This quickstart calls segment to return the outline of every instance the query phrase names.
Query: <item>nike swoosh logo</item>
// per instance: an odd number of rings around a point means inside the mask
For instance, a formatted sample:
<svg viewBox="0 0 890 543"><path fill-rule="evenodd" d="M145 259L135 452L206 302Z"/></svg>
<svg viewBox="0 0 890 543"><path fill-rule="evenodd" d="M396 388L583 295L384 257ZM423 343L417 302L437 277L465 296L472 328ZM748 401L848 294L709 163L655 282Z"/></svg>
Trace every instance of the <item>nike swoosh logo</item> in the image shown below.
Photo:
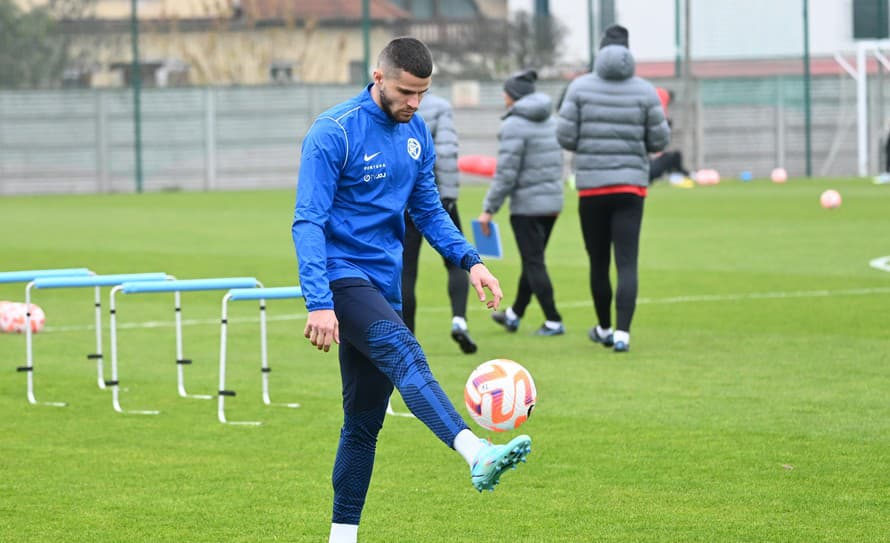
<svg viewBox="0 0 890 543"><path fill-rule="evenodd" d="M367 162L373 159L380 154L380 152L376 152L376 153L370 155L366 154L364 154L364 161Z"/></svg>

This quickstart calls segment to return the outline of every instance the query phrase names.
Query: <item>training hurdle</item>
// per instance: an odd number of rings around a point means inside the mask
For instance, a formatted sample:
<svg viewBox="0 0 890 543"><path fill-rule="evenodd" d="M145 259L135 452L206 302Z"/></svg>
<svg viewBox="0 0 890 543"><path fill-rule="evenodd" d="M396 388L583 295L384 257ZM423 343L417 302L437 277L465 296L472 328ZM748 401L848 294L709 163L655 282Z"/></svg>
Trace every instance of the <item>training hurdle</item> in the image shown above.
<svg viewBox="0 0 890 543"><path fill-rule="evenodd" d="M61 269L40 269L0 272L0 284L19 283L27 283L42 277L81 276L86 276L95 273L87 268L63 268ZM31 375L32 369L29 365L16 367L18 372L28 372L28 388L31 389L32 385L33 376ZM30 305L27 306L26 314L28 333L30 333ZM46 402L46 405L60 406L64 406L64 403L54 402ZM31 395L29 396L29 402L36 403Z"/></svg>
<svg viewBox="0 0 890 543"><path fill-rule="evenodd" d="M228 312L228 302L250 300L259 301L260 316L260 339L262 387L263 404L268 405L280 405L293 408L301 407L298 403L273 404L270 399L268 379L271 369L268 364L266 322L266 308L265 301L269 299L284 299L303 298L301 287L270 287L272 288L233 289L225 294L222 301L222 305L219 374L218 409L218 420L224 424L251 425L261 425L261 421L227 421L225 414L225 396L236 396L235 391L226 389L226 367Z"/></svg>
<svg viewBox="0 0 890 543"><path fill-rule="evenodd" d="M94 287L95 323L96 349L95 353L87 354L87 360L97 360L97 381L99 388L105 388L103 362L101 311L101 287L114 286L129 281L162 281L168 278L167 274L160 272L146 273L74 276L56 276L36 278L28 283L25 289L25 303L29 309L26 313L26 365L19 369L28 373L27 388L28 401L32 404L38 403L35 398L33 388L33 334L31 328L31 319L30 306L32 289L69 288L75 288ZM65 402L43 402L48 405L65 406Z"/></svg>
<svg viewBox="0 0 890 543"><path fill-rule="evenodd" d="M112 400L114 410L121 413L143 414L150 415L159 414L158 410L145 410L125 411L121 408L119 400L119 381L118 372L116 308L115 297L118 292L128 294L174 292L176 339L176 354L178 394L182 397L205 399L213 399L213 395L190 395L185 390L183 366L193 363L190 359L184 359L182 341L181 291L203 291L261 287L263 286L255 277L229 277L227 278L215 278L182 280L125 282L112 288L110 295L110 309L111 378L105 385L112 387Z"/></svg>

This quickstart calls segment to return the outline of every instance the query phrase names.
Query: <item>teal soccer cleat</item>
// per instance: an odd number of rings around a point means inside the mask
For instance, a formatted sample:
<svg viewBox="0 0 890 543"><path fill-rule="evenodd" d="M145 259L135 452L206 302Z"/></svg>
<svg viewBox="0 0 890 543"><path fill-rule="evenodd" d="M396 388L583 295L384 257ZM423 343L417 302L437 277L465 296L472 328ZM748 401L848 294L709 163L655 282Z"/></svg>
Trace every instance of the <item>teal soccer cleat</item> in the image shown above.
<svg viewBox="0 0 890 543"><path fill-rule="evenodd" d="M501 475L508 469L516 469L518 462L526 462L527 455L531 452L531 438L525 434L513 439L505 445L495 445L485 440L483 447L477 454L471 470L471 477L474 487L480 492L487 490L493 491L498 482Z"/></svg>

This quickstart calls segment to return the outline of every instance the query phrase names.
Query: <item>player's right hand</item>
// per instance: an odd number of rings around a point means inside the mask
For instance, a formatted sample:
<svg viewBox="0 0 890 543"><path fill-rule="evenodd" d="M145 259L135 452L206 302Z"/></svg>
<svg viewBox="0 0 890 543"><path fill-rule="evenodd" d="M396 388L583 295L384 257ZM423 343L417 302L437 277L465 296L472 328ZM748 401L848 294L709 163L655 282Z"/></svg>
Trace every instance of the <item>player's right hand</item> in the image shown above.
<svg viewBox="0 0 890 543"><path fill-rule="evenodd" d="M322 309L309 312L304 330L304 337L308 338L311 344L319 350L326 352L330 350L332 343L340 344L339 333L339 322L333 309Z"/></svg>

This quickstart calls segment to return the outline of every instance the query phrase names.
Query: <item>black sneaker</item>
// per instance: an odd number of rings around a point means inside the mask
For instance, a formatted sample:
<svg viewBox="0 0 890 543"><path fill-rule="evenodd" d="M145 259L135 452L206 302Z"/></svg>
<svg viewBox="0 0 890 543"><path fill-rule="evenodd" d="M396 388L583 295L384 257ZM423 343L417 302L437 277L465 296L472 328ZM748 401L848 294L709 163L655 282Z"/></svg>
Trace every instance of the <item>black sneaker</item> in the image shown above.
<svg viewBox="0 0 890 543"><path fill-rule="evenodd" d="M478 347L469 335L467 330L463 329L458 326L453 326L451 332L452 339L459 344L461 351L466 354L472 354L476 352Z"/></svg>
<svg viewBox="0 0 890 543"><path fill-rule="evenodd" d="M605 336L600 335L596 326L595 326L589 330L589 338L594 342L602 344L605 348L611 347L615 345L612 333Z"/></svg>
<svg viewBox="0 0 890 543"><path fill-rule="evenodd" d="M520 320L519 318L511 319L507 316L505 311L492 312L491 316L494 321L504 327L509 332L516 332L519 326Z"/></svg>

